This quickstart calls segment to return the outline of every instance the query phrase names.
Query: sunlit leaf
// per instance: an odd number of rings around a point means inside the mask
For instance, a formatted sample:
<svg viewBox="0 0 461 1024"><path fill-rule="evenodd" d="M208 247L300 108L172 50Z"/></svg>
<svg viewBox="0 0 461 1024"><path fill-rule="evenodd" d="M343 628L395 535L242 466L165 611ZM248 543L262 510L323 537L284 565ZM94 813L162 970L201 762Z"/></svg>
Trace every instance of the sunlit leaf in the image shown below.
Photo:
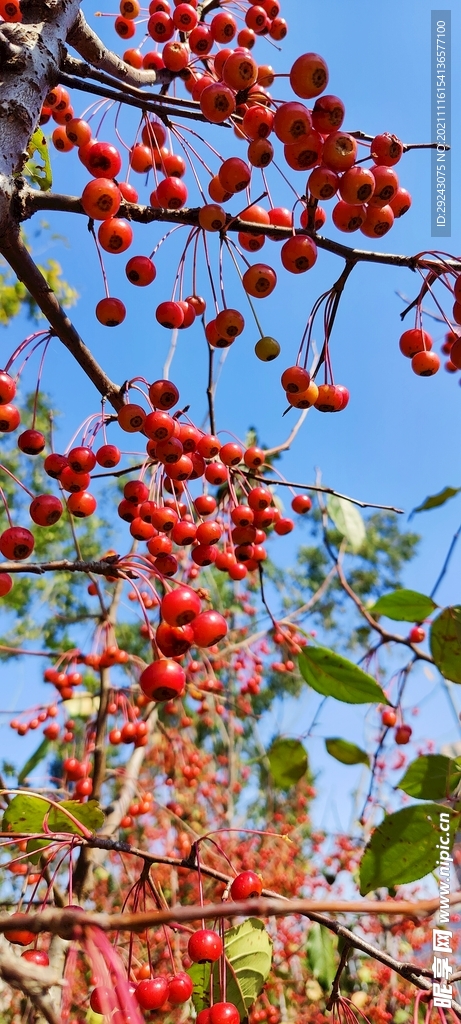
<svg viewBox="0 0 461 1024"><path fill-rule="evenodd" d="M455 488L447 486L441 491L436 494L427 497L422 504L412 510L409 518L415 514L426 510L430 510L444 504L453 497L457 495L461 490L461 488Z"/></svg>
<svg viewBox="0 0 461 1024"><path fill-rule="evenodd" d="M241 924L228 930L225 934L224 942L227 961L227 1000L237 1006L242 1021L247 1018L249 1009L261 991L270 971L272 959L272 942L262 922L256 919L249 918ZM194 990L192 998L196 1012L210 1006L210 974L213 965L213 979L214 1001L220 1001L219 964L194 964L187 970L194 983Z"/></svg>
<svg viewBox="0 0 461 1024"><path fill-rule="evenodd" d="M430 597L415 591L406 589L399 589L380 597L370 610L373 616L379 614L395 620L409 622L420 622L430 616L437 606Z"/></svg>
<svg viewBox="0 0 461 1024"><path fill-rule="evenodd" d="M293 785L306 773L308 766L308 759L306 751L303 745L299 740L278 738L273 741L267 753L272 780L275 786L282 789L288 789Z"/></svg>
<svg viewBox="0 0 461 1024"><path fill-rule="evenodd" d="M347 703L389 703L382 689L371 676L347 659L326 648L320 647L308 646L299 654L299 667L305 681L315 690L325 696L330 696Z"/></svg>
<svg viewBox="0 0 461 1024"><path fill-rule="evenodd" d="M430 648L432 656L437 667L443 676L454 683L461 683L461 606L446 607L432 623L429 638Z"/></svg>
<svg viewBox="0 0 461 1024"><path fill-rule="evenodd" d="M345 499L332 495L328 495L327 500L327 506L328 514L338 530L345 538L354 552L359 551L366 537L366 531L364 521L357 507Z"/></svg>
<svg viewBox="0 0 461 1024"><path fill-rule="evenodd" d="M450 816L450 837L452 842L460 821L460 815L448 808L432 803L426 803L408 807L386 816L373 833L364 853L360 865L360 891L362 895L381 887L392 887L422 878L436 867L439 861L440 816L442 811Z"/></svg>
<svg viewBox="0 0 461 1024"><path fill-rule="evenodd" d="M335 951L336 945L335 941L328 930L315 922L309 929L307 941L307 958L309 969L325 991L330 988L336 972L336 964Z"/></svg>
<svg viewBox="0 0 461 1024"><path fill-rule="evenodd" d="M339 761L345 764L350 765L361 763L365 764L369 767L369 758L368 754L355 744L340 738L331 738L325 740L325 745L329 754Z"/></svg>
<svg viewBox="0 0 461 1024"><path fill-rule="evenodd" d="M461 778L461 768L451 759L440 754L420 756L408 766L404 775L398 784L398 788L413 797L425 800L437 800L447 798L453 791Z"/></svg>

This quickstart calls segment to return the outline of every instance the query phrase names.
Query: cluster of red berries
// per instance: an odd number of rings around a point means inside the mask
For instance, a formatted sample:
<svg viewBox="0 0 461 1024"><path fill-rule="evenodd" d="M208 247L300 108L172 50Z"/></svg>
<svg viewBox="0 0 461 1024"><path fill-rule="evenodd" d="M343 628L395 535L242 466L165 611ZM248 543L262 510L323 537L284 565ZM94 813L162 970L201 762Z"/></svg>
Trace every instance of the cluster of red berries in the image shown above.
<svg viewBox="0 0 461 1024"><path fill-rule="evenodd" d="M305 368L296 365L286 369L281 376L281 381L289 405L298 409L305 409L313 407L322 412L337 412L345 409L349 401L349 390L343 385L330 384L326 383L317 385Z"/></svg>
<svg viewBox="0 0 461 1024"><path fill-rule="evenodd" d="M58 714L58 706L54 704L47 707L40 708L33 712L31 717L27 721L16 718L11 719L10 723L10 727L18 733L18 736L25 736L30 730L34 730L49 719L54 719ZM52 740L56 740L60 733L60 725L56 722L52 721L43 731L46 738Z"/></svg>
<svg viewBox="0 0 461 1024"><path fill-rule="evenodd" d="M245 13L245 27L238 31L237 19L227 10L214 15L209 23L204 19L199 21L198 0L185 3L180 0L174 0L173 6L165 0L151 0L149 7L148 34L157 44L167 44L174 38L174 44L163 45L162 53L155 51L142 56L140 50L129 50L124 53L124 61L139 69L158 70L164 67L177 71L183 70L189 62L189 53L204 59L208 56L214 44L227 44L237 36L238 45L251 49L256 41L256 36L268 35L274 40L280 41L286 36L288 26L285 20L279 17L280 7L278 0L263 0L259 5L249 4ZM133 38L136 30L136 19L141 12L138 0L120 0L120 15L116 17L114 25L116 33L123 39ZM184 35L187 39L187 46L183 43Z"/></svg>
<svg viewBox="0 0 461 1024"><path fill-rule="evenodd" d="M250 265L241 250L257 253L267 238L278 239L266 229L272 225L293 230L280 249L282 266L295 275L309 270L317 260L317 247L310 235L296 234L293 212L283 207L265 208L250 201L249 190L254 169L262 171L265 192L264 170L273 162L274 148L270 136L282 143L284 159L291 171L310 172L304 194L297 197L303 206L300 227L316 233L327 219L317 201L340 197L331 214L335 227L345 232L361 229L370 238L382 237L412 203L408 192L401 188L394 168L405 148L395 136L384 133L367 142L341 130L345 114L344 102L335 95L323 95L329 80L327 64L319 54L307 53L297 58L288 75L295 101L275 101L268 91L277 76L270 65L259 65L250 52L257 36L267 34L276 40L285 37L286 23L279 16L279 0L265 0L259 5L250 4L245 15L246 27L238 35L235 49L228 46L237 34L237 22L228 9L213 16L210 25L200 18L195 3L174 3L173 11L166 0L152 0L149 8L148 35L163 46L162 53L143 54L132 48L123 55L132 66L167 71L181 79L209 124L233 123L237 138L247 143L247 160L234 156L223 160L216 174L209 170L208 192L211 202L200 206L195 233L218 232L224 239L230 216L221 205L245 190L248 201L238 215L253 225L251 233L240 230L238 251L247 268L240 275L247 296L261 299L271 294L277 284L276 270L265 264ZM67 152L77 145L79 158L93 177L83 190L82 207L89 217L100 222L97 242L106 253L125 253L134 238L129 220L118 217L121 204L138 201L137 189L119 179L123 161L117 147L93 137L90 123L74 116L68 93L59 85L47 95L41 120L53 115L60 121L52 136L56 148ZM144 117L140 140L129 146L129 169L136 173L154 173L155 187L148 198L151 208L175 211L185 207L189 195L185 184L186 160L166 147L167 131L159 118ZM157 304L156 320L167 329L190 327L205 311L206 301L194 292L183 299L181 272L180 295L176 298L177 277L172 299ZM207 341L214 347L228 347L243 331L245 322L240 310L230 309L225 305L206 325ZM138 286L151 285L157 273L151 255L132 256L125 269L129 281ZM107 294L96 307L97 320L108 326L118 326L126 316L124 302ZM137 0L123 0L115 28L125 39L133 36L140 8ZM275 358L281 349L277 341L262 334L255 347L258 357L266 361ZM193 158L198 156L177 125L172 133L183 147L199 181ZM341 396L331 393L327 411L339 411ZM367 147L370 169L359 158L359 143ZM259 223L266 230L255 234L254 225ZM197 58L203 62L205 71L197 71ZM224 47L211 55L214 43ZM312 109L300 100L314 100Z"/></svg>
<svg viewBox="0 0 461 1024"><path fill-rule="evenodd" d="M151 976L151 965L145 964L136 970L137 985L132 986L132 993L141 1009L151 1011L165 1008L167 1003L171 1006L179 1006L188 1001L193 991L193 982L189 974L176 970L174 974ZM190 962L201 964L212 964L224 957L224 942L219 933L212 929L202 928L193 932L188 943L187 952ZM259 897L262 891L262 881L260 876L249 870L238 873L230 887L230 897L234 902ZM211 1008L200 1011L197 1017L198 1024L239 1024L240 1016L237 1007L232 1003L218 1000ZM119 992L97 984L90 995L90 1007L95 1013L109 1014L116 1012L119 1004Z"/></svg>
<svg viewBox="0 0 461 1024"><path fill-rule="evenodd" d="M440 369L440 358L433 350L433 339L430 334L421 328L421 295L417 307L417 322L415 327L404 332L400 337L399 346L403 355L411 359L412 370L419 376L432 376ZM445 363L446 372L455 373L461 369L461 335L451 328L445 335L445 339L441 347L442 354L448 357ZM454 323L461 325L461 274L455 275L453 287L447 283L447 286L453 294L454 300L452 316Z"/></svg>
<svg viewBox="0 0 461 1024"><path fill-rule="evenodd" d="M402 723L396 727L394 735L395 741L398 745L405 745L409 743L412 734L412 730L410 726L404 723ZM392 708L385 708L381 714L381 720L383 725L387 728L393 728L397 722L397 712Z"/></svg>

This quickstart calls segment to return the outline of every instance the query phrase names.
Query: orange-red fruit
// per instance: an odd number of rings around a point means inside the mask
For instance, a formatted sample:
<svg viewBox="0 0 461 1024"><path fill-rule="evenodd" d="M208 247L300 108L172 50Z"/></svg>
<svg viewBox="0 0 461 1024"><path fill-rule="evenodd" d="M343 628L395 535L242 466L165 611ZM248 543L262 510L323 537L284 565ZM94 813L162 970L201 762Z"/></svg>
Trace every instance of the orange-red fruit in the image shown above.
<svg viewBox="0 0 461 1024"><path fill-rule="evenodd" d="M440 369L440 360L436 353L428 351L422 351L413 356L411 365L414 372L420 376L432 376Z"/></svg>
<svg viewBox="0 0 461 1024"><path fill-rule="evenodd" d="M394 215L390 206L387 205L382 207L378 207L368 206L367 213L365 220L360 229L363 234L372 239L383 237L390 229L394 222Z"/></svg>
<svg viewBox="0 0 461 1024"><path fill-rule="evenodd" d="M349 233L358 230L364 224L367 214L367 210L366 206L351 205L341 200L335 206L332 211L332 221L339 230Z"/></svg>
<svg viewBox="0 0 461 1024"><path fill-rule="evenodd" d="M312 130L309 134L303 137L296 143L284 146L284 158L290 168L297 171L306 171L321 163L324 146L322 136L317 132Z"/></svg>
<svg viewBox="0 0 461 1024"><path fill-rule="evenodd" d="M279 140L283 143L289 145L299 141L310 134L312 127L312 122L310 112L303 104L294 101L285 103L278 107L274 117L273 125L273 129Z"/></svg>
<svg viewBox="0 0 461 1024"><path fill-rule="evenodd" d="M293 92L298 96L302 98L307 99L315 97L322 93L328 84L328 69L326 63L320 55L313 53L307 53L297 58L292 67L290 73L290 82Z"/></svg>
<svg viewBox="0 0 461 1024"><path fill-rule="evenodd" d="M326 200L332 198L336 193L338 189L340 181L338 174L325 166L321 165L314 168L309 177L307 183L307 188L312 195L319 200Z"/></svg>
<svg viewBox="0 0 461 1024"><path fill-rule="evenodd" d="M425 331L420 328L415 328L405 331L401 336L399 342L399 346L402 353L405 357L411 358L419 352L428 351L432 349L433 342L431 336Z"/></svg>
<svg viewBox="0 0 461 1024"><path fill-rule="evenodd" d="M242 280L243 287L247 293L256 298L262 298L271 294L275 287L277 282L277 277L275 272L270 266L260 263L252 265L244 274Z"/></svg>
<svg viewBox="0 0 461 1024"><path fill-rule="evenodd" d="M316 100L312 113L312 124L315 129L324 135L326 135L340 128L344 119L345 109L343 102L337 96L331 95L325 95Z"/></svg>
<svg viewBox="0 0 461 1024"><path fill-rule="evenodd" d="M223 189L228 192L235 193L243 190L249 185L251 178L251 169L244 161L236 157L232 157L225 160L222 164L218 174L219 181Z"/></svg>
<svg viewBox="0 0 461 1024"><path fill-rule="evenodd" d="M355 162L357 154L357 143L354 137L342 131L335 131L328 136L324 143L323 152L323 161L330 169L341 172L349 170Z"/></svg>
<svg viewBox="0 0 461 1024"><path fill-rule="evenodd" d="M235 110L236 106L235 99L235 95L231 88L221 82L218 83L214 82L201 91L199 102L202 113L211 123L223 123Z"/></svg>
<svg viewBox="0 0 461 1024"><path fill-rule="evenodd" d="M84 212L93 219L102 221L115 216L119 209L122 197L119 189L116 183L112 179L100 178L96 178L87 183L83 191L81 201Z"/></svg>
<svg viewBox="0 0 461 1024"><path fill-rule="evenodd" d="M383 133L375 137L371 144L370 152L375 163L383 165L392 166L396 164L401 158L403 151L403 145L397 137L388 133Z"/></svg>
<svg viewBox="0 0 461 1024"><path fill-rule="evenodd" d="M302 273L308 271L315 264L317 257L317 248L315 242L311 239L305 236L293 236L283 244L281 252L281 258L283 266L292 273Z"/></svg>
<svg viewBox="0 0 461 1024"><path fill-rule="evenodd" d="M256 62L250 54L237 51L234 51L226 60L222 69L222 78L225 84L235 91L246 89L252 86L257 81L258 73L258 66Z"/></svg>
<svg viewBox="0 0 461 1024"><path fill-rule="evenodd" d="M105 326L114 327L123 322L126 316L126 309L122 301L113 297L106 297L97 303L95 313L98 321Z"/></svg>
<svg viewBox="0 0 461 1024"><path fill-rule="evenodd" d="M140 676L139 684L144 694L150 699L157 702L161 702L173 699L183 692L186 679L184 671L173 659L161 659L147 666Z"/></svg>
<svg viewBox="0 0 461 1024"><path fill-rule="evenodd" d="M362 166L354 166L344 173L339 184L339 190L342 200L351 205L361 205L370 201L375 190L375 179L371 171Z"/></svg>
<svg viewBox="0 0 461 1024"><path fill-rule="evenodd" d="M281 382L283 389L291 394L298 394L304 391L306 391L310 383L310 374L304 368L297 366L293 366L288 368L282 373Z"/></svg>

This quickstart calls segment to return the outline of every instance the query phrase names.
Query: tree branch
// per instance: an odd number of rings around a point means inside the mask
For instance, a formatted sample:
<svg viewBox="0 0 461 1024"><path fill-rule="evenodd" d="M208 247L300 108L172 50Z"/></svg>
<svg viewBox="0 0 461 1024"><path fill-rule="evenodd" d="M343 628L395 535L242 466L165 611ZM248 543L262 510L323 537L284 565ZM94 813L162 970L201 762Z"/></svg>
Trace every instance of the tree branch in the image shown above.
<svg viewBox="0 0 461 1024"><path fill-rule="evenodd" d="M373 617L365 607L358 596L350 586L346 578L342 568L341 563L337 560L336 565L339 580L342 587L355 604L362 616L377 633L381 636L384 643L391 642L402 644L408 647L418 659L434 664L434 660L430 655L423 651L408 639L400 635L391 633L384 629Z"/></svg>
<svg viewBox="0 0 461 1024"><path fill-rule="evenodd" d="M35 1008L49 1024L60 1024L61 1018L55 1012L50 997L46 992L51 986L66 984L61 979L57 978L54 971L25 961L7 951L1 951L0 956L0 975L7 984L16 989L29 998Z"/></svg>
<svg viewBox="0 0 461 1024"><path fill-rule="evenodd" d="M251 472L244 475L250 480L255 480L263 482L269 485L274 485L287 486L294 489L307 490L330 494L350 502L362 508L374 508L394 512L402 515L405 511L396 507L366 502L338 492L331 488L317 484L303 484L284 480L273 479Z"/></svg>
<svg viewBox="0 0 461 1024"><path fill-rule="evenodd" d="M386 253L356 249L324 237L306 229L295 229L295 234L311 236L319 248L339 256L349 263L366 262L405 267L414 271L419 268L432 271L437 275L446 271L447 267L455 271L461 271L461 259L452 258L443 260L431 259L422 256ZM22 209L22 219L27 219L39 210L84 214L79 197L49 192L39 192L24 185L21 190L20 198ZM149 206L122 202L119 215L138 223L167 222L179 225L198 226L199 208L187 208L175 211L154 208ZM223 231L242 232L260 235L270 235L282 241L293 236L293 229L254 223L245 221L228 214L228 223Z"/></svg>
<svg viewBox="0 0 461 1024"><path fill-rule="evenodd" d="M81 338L29 253L20 236L18 227L12 224L0 238L0 252L14 271L19 281L23 282L60 340L77 362L102 396L106 398L117 411L123 405L123 396L119 386L110 380Z"/></svg>
<svg viewBox="0 0 461 1024"><path fill-rule="evenodd" d="M8 562L0 563L0 572L11 573L29 572L35 574L40 575L48 571L53 572L59 571L92 573L99 575L113 577L119 577L119 571L116 561L105 560L99 561L83 561L78 559L74 561L65 559L39 563L30 563ZM136 578L135 574L128 570L123 569L123 577Z"/></svg>
<svg viewBox="0 0 461 1024"><path fill-rule="evenodd" d="M149 927L156 928L163 924L174 926L201 920L231 919L237 917L285 917L292 914L304 916L323 925L336 934L342 936L352 947L385 964L418 988L427 991L431 989L431 982L425 979L432 976L430 969L411 963L400 962L385 952L373 946L355 933L337 921L324 916L323 911L331 913L369 915L409 915L413 918L420 916L430 916L437 910L439 903L438 898L413 902L402 900L377 900L343 901L302 899L288 900L279 898L259 898L237 903L208 904L204 906L178 906L171 908L140 913L126 913L108 914L69 910L46 909L37 914L15 914L15 928L26 928L35 933L46 931L70 939L82 938L86 926L99 927L103 932L117 931L142 932ZM0 914L0 932L7 931L10 921L10 915ZM450 901L452 905L461 903L461 891L450 895ZM123 846L123 852L129 852L128 844L114 844L114 848ZM189 863L182 861L179 866L187 867ZM461 1007L454 1003L456 1011L460 1013Z"/></svg>
<svg viewBox="0 0 461 1024"><path fill-rule="evenodd" d="M73 47L92 67L108 73L111 77L134 86L151 85L162 81L162 76L154 71L138 70L125 63L122 59L111 50L109 50L98 36L88 24L81 10L67 36L67 43Z"/></svg>

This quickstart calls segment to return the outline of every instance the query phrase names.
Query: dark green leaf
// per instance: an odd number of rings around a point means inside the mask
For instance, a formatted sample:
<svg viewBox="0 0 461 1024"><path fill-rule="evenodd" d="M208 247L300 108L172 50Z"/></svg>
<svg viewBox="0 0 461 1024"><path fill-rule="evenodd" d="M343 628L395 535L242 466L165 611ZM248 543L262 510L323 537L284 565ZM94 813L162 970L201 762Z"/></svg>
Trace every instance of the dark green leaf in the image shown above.
<svg viewBox="0 0 461 1024"><path fill-rule="evenodd" d="M461 769L449 758L442 755L425 755L419 757L409 765L403 777L397 787L412 797L425 800L437 800L447 798L453 791L461 778Z"/></svg>
<svg viewBox="0 0 461 1024"><path fill-rule="evenodd" d="M442 505L460 492L461 488L454 488L446 486L446 488L434 495L427 497L423 503L412 511L410 515L410 518L416 513L438 507Z"/></svg>
<svg viewBox="0 0 461 1024"><path fill-rule="evenodd" d="M46 757L50 746L50 741L45 737L33 754L29 758L17 776L18 786L22 785L25 780L39 763Z"/></svg>
<svg viewBox="0 0 461 1024"><path fill-rule="evenodd" d="M358 551L364 542L366 535L365 525L362 517L356 506L346 499L340 498L334 495L328 495L327 500L327 506L328 514L338 530L346 539L354 552Z"/></svg>
<svg viewBox="0 0 461 1024"><path fill-rule="evenodd" d="M371 676L347 659L326 648L320 647L308 646L299 654L299 667L305 681L315 690L325 696L330 696L347 703L389 703L382 689Z"/></svg>
<svg viewBox="0 0 461 1024"><path fill-rule="evenodd" d="M273 741L267 755L269 762L272 779L275 786L282 789L288 789L294 784L306 773L308 766L308 758L304 747L299 740L278 738Z"/></svg>
<svg viewBox="0 0 461 1024"><path fill-rule="evenodd" d="M314 923L309 930L307 941L307 957L308 965L312 973L324 990L330 989L332 983L336 972L335 953L335 942L328 930L317 923Z"/></svg>
<svg viewBox="0 0 461 1024"><path fill-rule="evenodd" d="M437 606L431 598L416 591L404 589L399 589L388 594L381 596L370 611L373 616L379 614L395 620L410 622L421 622L431 614Z"/></svg>
<svg viewBox="0 0 461 1024"><path fill-rule="evenodd" d="M413 881L422 878L436 867L439 861L440 816L442 812L449 816L450 840L452 842L460 821L460 815L448 808L432 803L427 803L404 808L390 815L386 815L380 825L375 829L363 855L360 865L360 891L363 896L380 887L389 887Z"/></svg>
<svg viewBox="0 0 461 1024"><path fill-rule="evenodd" d="M461 606L446 607L432 623L429 637L431 653L437 668L445 678L455 683L461 683Z"/></svg>
<svg viewBox="0 0 461 1024"><path fill-rule="evenodd" d="M353 743L339 738L331 738L325 740L325 745L329 754L339 761L345 764L350 765L361 763L365 764L369 767L369 757L367 753Z"/></svg>
<svg viewBox="0 0 461 1024"><path fill-rule="evenodd" d="M270 971L272 959L272 942L262 922L251 918L239 925L225 932L224 942L227 961L226 969L227 975L227 1000L237 1006L242 1021L248 1017L248 1010L261 991ZM215 1002L220 1000L219 964L194 964L187 970L194 983L193 1002L197 1012L210 1005L210 974L213 965L213 986Z"/></svg>

